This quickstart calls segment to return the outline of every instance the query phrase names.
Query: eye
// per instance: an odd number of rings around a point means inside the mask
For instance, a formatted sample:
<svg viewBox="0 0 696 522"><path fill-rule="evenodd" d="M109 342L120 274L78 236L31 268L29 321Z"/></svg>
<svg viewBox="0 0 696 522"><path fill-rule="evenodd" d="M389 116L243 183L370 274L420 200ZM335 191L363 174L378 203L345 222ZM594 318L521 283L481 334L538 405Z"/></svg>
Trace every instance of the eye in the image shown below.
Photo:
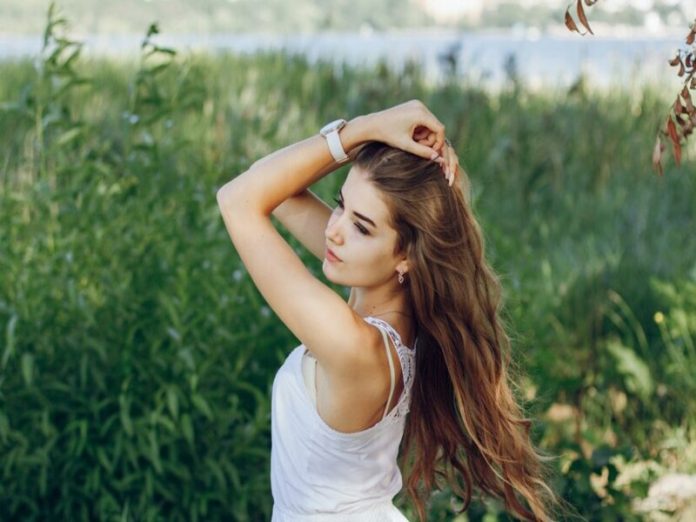
<svg viewBox="0 0 696 522"><path fill-rule="evenodd" d="M360 232L361 234L365 235L369 235L369 231L362 225L356 222L357 223L354 223L356 227Z"/></svg>
<svg viewBox="0 0 696 522"><path fill-rule="evenodd" d="M364 226L357 222L354 223L355 226L361 234L366 235L370 235L369 232ZM339 208L343 209L344 207L343 201L341 199L334 197L333 199Z"/></svg>

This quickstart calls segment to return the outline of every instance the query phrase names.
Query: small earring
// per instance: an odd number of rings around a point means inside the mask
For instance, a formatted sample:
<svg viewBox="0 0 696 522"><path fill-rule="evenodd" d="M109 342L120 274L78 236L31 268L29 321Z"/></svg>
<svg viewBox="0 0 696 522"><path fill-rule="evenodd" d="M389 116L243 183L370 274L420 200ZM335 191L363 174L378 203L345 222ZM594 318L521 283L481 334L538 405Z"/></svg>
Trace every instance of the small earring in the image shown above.
<svg viewBox="0 0 696 522"><path fill-rule="evenodd" d="M398 271L398 280L399 284L403 284L404 280L403 273L404 272Z"/></svg>

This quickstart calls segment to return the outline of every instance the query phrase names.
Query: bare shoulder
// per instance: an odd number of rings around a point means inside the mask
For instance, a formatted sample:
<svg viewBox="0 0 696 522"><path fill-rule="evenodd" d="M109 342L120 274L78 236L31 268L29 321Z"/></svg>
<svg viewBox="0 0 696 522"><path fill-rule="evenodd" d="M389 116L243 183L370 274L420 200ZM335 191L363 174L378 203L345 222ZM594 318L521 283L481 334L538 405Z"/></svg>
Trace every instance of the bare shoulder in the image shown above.
<svg viewBox="0 0 696 522"><path fill-rule="evenodd" d="M380 358L379 353L380 348L384 352L382 336L378 328L354 312L354 321L349 324L344 323L344 336L340 347L334 347L334 357L328 359L321 356L322 353L332 351L330 346L321 346L305 345L314 355L336 383L346 380L347 384L362 380L365 376L373 377L371 374L378 370Z"/></svg>
<svg viewBox="0 0 696 522"><path fill-rule="evenodd" d="M318 360L316 381L318 413L327 424L338 431L349 433L364 430L378 422L384 413L390 389L391 379L384 341L379 328L361 318L364 325L362 341L356 345L353 357L340 369L323 365ZM403 388L402 372L399 359L390 340L390 348L395 372L394 391L389 406L390 410L397 402Z"/></svg>

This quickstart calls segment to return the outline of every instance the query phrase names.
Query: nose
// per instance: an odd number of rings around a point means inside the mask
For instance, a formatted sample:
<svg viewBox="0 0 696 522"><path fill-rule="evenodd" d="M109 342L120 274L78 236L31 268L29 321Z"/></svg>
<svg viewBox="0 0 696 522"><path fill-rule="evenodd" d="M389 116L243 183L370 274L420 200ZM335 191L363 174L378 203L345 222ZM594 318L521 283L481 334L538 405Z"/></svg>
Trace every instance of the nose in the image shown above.
<svg viewBox="0 0 696 522"><path fill-rule="evenodd" d="M331 216L327 224L325 231L325 236L327 240L334 244L339 245L343 244L343 237L341 221L341 217L334 212Z"/></svg>

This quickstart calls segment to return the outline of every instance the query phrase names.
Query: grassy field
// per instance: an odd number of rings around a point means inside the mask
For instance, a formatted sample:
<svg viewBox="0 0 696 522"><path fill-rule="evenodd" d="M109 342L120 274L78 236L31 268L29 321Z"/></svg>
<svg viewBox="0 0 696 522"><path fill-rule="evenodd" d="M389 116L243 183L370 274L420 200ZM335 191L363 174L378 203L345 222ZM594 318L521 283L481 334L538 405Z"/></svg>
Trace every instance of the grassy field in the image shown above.
<svg viewBox="0 0 696 522"><path fill-rule="evenodd" d="M229 242L215 203L215 190L262 155L311 134L332 117L358 115L413 98L422 99L443 120L471 178L475 210L483 226L489 256L505 285L507 318L522 379L520 393L536 420L534 438L553 459L554 487L587 520L640 520L643 516L632 502L645 496L649 483L670 472L696 473L696 370L696 177L692 160L658 178L650 170L651 145L671 95L646 89L598 94L588 91L531 93L520 84L495 95L467 85L426 86L417 67L396 75L385 68L339 69L277 54L242 57L181 56L148 44L139 63L86 61L58 25L40 62L0 63L0 518L4 520L265 520L269 519L270 387L275 371L296 341L261 300ZM497 503L479 501L468 511L468 520L508 520ZM430 508L433 521L453 519L446 491L433 496ZM316 192L329 199L346 173L346 168L318 182ZM320 276L320 265L290 239L308 265ZM405 497L396 500L412 516Z"/></svg>

